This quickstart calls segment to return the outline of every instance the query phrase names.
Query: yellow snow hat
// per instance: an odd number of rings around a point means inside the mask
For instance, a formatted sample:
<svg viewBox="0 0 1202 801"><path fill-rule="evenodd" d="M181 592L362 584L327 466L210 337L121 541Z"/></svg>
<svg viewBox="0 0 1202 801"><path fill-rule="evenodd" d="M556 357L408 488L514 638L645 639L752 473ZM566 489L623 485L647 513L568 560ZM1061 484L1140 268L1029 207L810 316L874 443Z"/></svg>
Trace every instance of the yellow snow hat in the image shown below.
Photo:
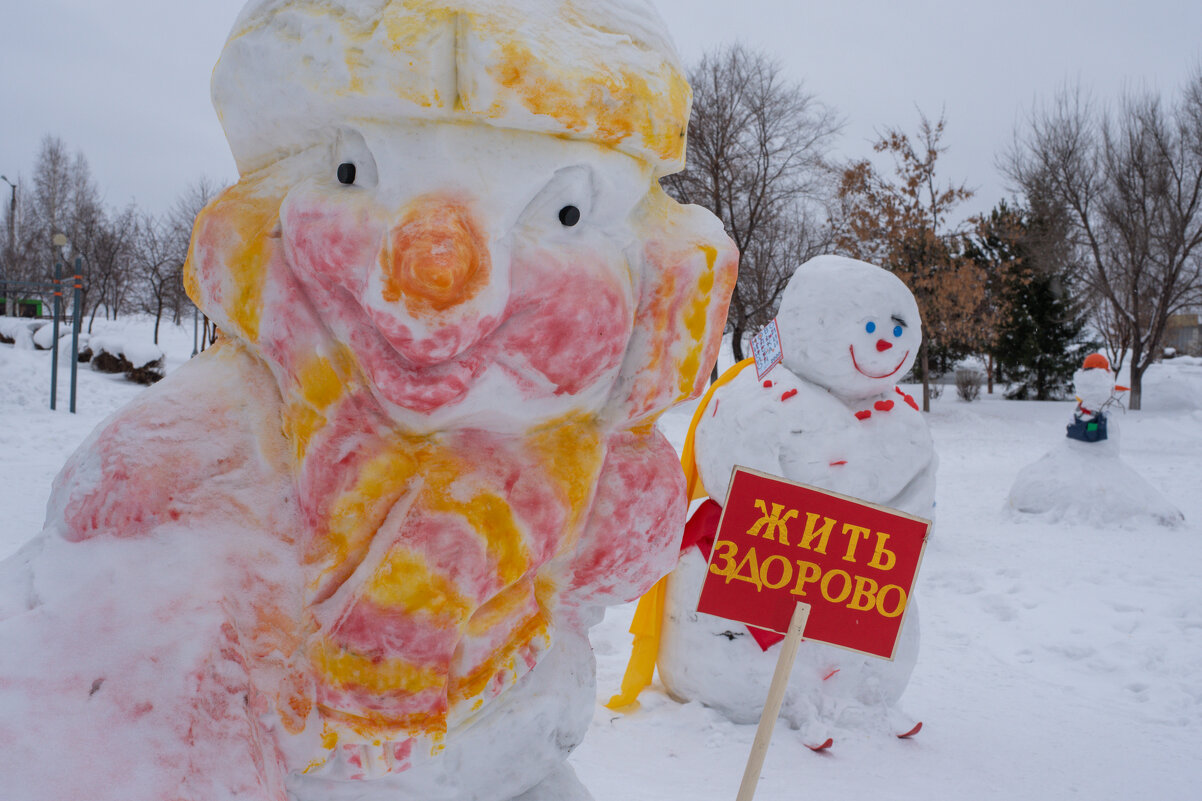
<svg viewBox="0 0 1202 801"><path fill-rule="evenodd" d="M502 128L552 134L605 144L650 163L658 177L683 168L691 93L670 36L648 0L251 0L238 18L213 74L212 97L241 173L251 172L321 141L331 127L403 119L486 123Z"/></svg>

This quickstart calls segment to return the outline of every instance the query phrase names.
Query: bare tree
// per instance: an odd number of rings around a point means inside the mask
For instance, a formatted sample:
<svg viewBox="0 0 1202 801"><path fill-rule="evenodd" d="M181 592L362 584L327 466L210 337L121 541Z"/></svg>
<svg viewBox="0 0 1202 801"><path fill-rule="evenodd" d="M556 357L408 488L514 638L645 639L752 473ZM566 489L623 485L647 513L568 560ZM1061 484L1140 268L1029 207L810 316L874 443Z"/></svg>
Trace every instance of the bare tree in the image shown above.
<svg viewBox="0 0 1202 801"><path fill-rule="evenodd" d="M1026 130L1018 134L1002 165L1010 178L1023 192L1046 191L1064 208L1071 223L1072 240L1085 267L1083 277L1101 309L1096 318L1117 368L1130 358L1131 409L1141 408L1143 374L1159 353L1168 318L1202 302L1202 72L1194 73L1179 102L1167 109L1159 96L1149 93L1127 95L1114 109L1100 109L1088 100L1079 88L1062 91L1051 104L1031 110Z"/></svg>
<svg viewBox="0 0 1202 801"><path fill-rule="evenodd" d="M48 136L43 139L33 172L31 198L23 214L19 261L23 280L45 282L51 277L54 261L62 257L52 247L54 234L65 233L74 255L80 255L83 280L83 303L77 313L86 314L90 306L92 320L102 304L110 315L122 310L129 284L129 246L135 214L132 209L111 217L104 210L86 158L80 152L71 157L64 142L56 137ZM65 275L72 274L73 265L66 265Z"/></svg>
<svg viewBox="0 0 1202 801"><path fill-rule="evenodd" d="M172 303L174 285L179 283L179 263L171 225L164 219L156 218L148 214L138 214L135 226L135 236L132 249L132 263L140 290L141 310L155 316L154 343L158 345L159 329L163 313Z"/></svg>
<svg viewBox="0 0 1202 801"><path fill-rule="evenodd" d="M55 234L66 233L73 243L78 232L72 229L81 216L74 209L75 200L87 194L86 180L75 180L72 174L72 163L65 144L61 139L48 136L43 138L35 164L26 219L22 219L18 280L33 282L46 282L52 278L52 264L62 256L54 251L52 241ZM42 293L43 300L50 302L50 293ZM76 159L76 165L87 163Z"/></svg>
<svg viewBox="0 0 1202 801"><path fill-rule="evenodd" d="M796 267L808 258L827 250L830 230L825 224L826 210L836 182L824 159L841 124L834 112L799 85L784 80L778 62L737 45L705 55L689 75L694 94L685 171L663 179L664 189L678 201L704 206L721 219L740 252L739 278L733 293L727 323L736 360L743 359L743 337L768 323L777 311L780 295Z"/></svg>
<svg viewBox="0 0 1202 801"><path fill-rule="evenodd" d="M154 340L157 345L160 323L164 312L170 311L175 325L180 323L184 307L191 305L183 286L183 269L189 250L191 234L197 215L220 192L220 187L203 177L187 187L179 196L168 213L159 219L146 214L138 215L133 251L133 261L140 290L142 310L155 316Z"/></svg>

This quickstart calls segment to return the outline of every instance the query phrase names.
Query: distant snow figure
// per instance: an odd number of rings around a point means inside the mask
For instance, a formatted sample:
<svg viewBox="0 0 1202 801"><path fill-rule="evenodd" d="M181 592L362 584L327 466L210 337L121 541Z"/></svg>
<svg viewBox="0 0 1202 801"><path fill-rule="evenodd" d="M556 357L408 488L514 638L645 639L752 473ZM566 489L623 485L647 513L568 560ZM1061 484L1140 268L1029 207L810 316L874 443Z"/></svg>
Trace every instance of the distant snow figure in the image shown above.
<svg viewBox="0 0 1202 801"><path fill-rule="evenodd" d="M912 294L898 278L873 264L827 255L801 265L786 288L778 315L784 361L760 381L753 366L742 370L712 392L695 419L695 465L699 480L691 496L709 498L690 519L679 563L666 582L657 664L667 691L680 700L698 700L743 723L758 721L777 660L779 636L696 612L710 547L734 465L741 465L931 519L933 511L937 460L929 431L915 401L896 386L912 365L922 340L920 313ZM916 661L918 645L917 608L911 607L892 663L818 643L802 642L781 712L811 748L822 746L841 729L871 729L900 735L914 733L918 724L896 708Z"/></svg>
<svg viewBox="0 0 1202 801"><path fill-rule="evenodd" d="M1165 525L1174 526L1184 521L1183 514L1120 458L1119 428L1110 410L1121 407L1117 393L1127 389L1117 385L1106 356L1096 353L1088 356L1073 377L1074 393L1078 402L1064 440L1038 461L1020 471L1009 493L1008 506L1018 513L1043 515L1051 521L1063 520L1099 525L1122 525L1137 519L1150 517Z"/></svg>

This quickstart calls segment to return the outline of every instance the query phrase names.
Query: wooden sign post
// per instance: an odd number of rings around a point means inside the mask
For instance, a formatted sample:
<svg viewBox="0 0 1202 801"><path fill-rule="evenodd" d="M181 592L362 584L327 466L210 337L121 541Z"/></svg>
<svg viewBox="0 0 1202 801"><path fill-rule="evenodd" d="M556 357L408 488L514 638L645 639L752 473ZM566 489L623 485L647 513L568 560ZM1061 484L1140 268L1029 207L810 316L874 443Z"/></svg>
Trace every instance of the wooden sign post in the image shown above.
<svg viewBox="0 0 1202 801"><path fill-rule="evenodd" d="M786 635L737 800L751 801L800 642L802 637L892 660L931 524L929 520L744 468L735 466L697 610Z"/></svg>
<svg viewBox="0 0 1202 801"><path fill-rule="evenodd" d="M780 653L748 761L736 801L752 801L777 718L780 710L798 647L802 639L811 606L801 601L796 606Z"/></svg>

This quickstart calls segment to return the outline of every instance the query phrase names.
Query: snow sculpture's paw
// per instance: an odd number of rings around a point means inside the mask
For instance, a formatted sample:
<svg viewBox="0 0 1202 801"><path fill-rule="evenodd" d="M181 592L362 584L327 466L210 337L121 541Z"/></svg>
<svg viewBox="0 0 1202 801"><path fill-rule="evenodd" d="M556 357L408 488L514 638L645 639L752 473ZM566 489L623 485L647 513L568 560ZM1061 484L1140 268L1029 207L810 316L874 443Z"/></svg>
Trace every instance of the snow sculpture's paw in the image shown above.
<svg viewBox="0 0 1202 801"><path fill-rule="evenodd" d="M413 738L401 742L387 741L374 744L344 744L331 751L325 763L315 763L305 772L309 775L326 779L357 781L374 779L408 770L412 764L411 759L415 743Z"/></svg>
<svg viewBox="0 0 1202 801"><path fill-rule="evenodd" d="M593 797L577 777L572 767L565 763L559 766L555 772L534 787L510 801L593 801Z"/></svg>

